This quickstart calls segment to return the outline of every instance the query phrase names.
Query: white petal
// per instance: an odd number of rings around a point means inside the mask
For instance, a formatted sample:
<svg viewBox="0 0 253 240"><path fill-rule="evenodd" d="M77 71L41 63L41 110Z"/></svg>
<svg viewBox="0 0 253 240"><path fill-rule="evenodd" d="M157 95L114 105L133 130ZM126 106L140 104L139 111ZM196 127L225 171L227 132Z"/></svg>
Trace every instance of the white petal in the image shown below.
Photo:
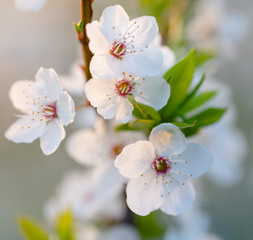
<svg viewBox="0 0 253 240"><path fill-rule="evenodd" d="M111 44L114 40L121 38L122 38L122 36L125 32L128 26L129 22L129 18L127 14L123 8L119 5L116 5L105 8L100 19L100 23L102 24L101 30Z"/></svg>
<svg viewBox="0 0 253 240"><path fill-rule="evenodd" d="M97 107L97 112L101 115L106 119L110 119L114 117L116 113L117 109L117 97L115 92L115 88L114 81L111 79L90 79L85 86L85 93L92 106Z"/></svg>
<svg viewBox="0 0 253 240"><path fill-rule="evenodd" d="M131 179L127 185L126 191L127 197L126 201L129 208L135 213L142 216L148 215L151 211L153 211L157 209L161 206L164 201L163 195L164 193L164 185L161 183L156 181L156 179L152 171L151 171L144 173L142 177Z"/></svg>
<svg viewBox="0 0 253 240"><path fill-rule="evenodd" d="M179 154L183 152L186 148L187 144L186 145L186 140L184 135L179 128L172 124L168 123L163 123L153 129L149 137L150 142L153 144L157 152L160 156L169 156L175 153Z"/></svg>
<svg viewBox="0 0 253 240"><path fill-rule="evenodd" d="M123 78L122 72L120 69L120 65L121 61L113 56L111 55L100 55L96 54L98 55L94 55L90 63L90 70L93 77L98 78L111 78L115 77L119 78Z"/></svg>
<svg viewBox="0 0 253 240"><path fill-rule="evenodd" d="M65 138L65 134L66 134L62 124L60 123L58 119L53 119L55 120L50 121L47 125L42 136L40 136L40 145L42 150L45 155L48 155L56 151L59 146L61 141Z"/></svg>
<svg viewBox="0 0 253 240"><path fill-rule="evenodd" d="M23 117L18 120L11 125L5 133L5 137L9 140L10 140L16 143L30 143L32 142L39 137L40 137L43 132L45 128L45 122L42 122L34 121L32 117Z"/></svg>
<svg viewBox="0 0 253 240"><path fill-rule="evenodd" d="M86 79L83 68L82 69L83 64L82 61L76 61L71 65L70 74L66 75L61 75L60 77L60 81L64 89L72 96L79 96L83 97L84 96L84 92L83 90Z"/></svg>
<svg viewBox="0 0 253 240"><path fill-rule="evenodd" d="M141 85L136 84L135 87L135 91L134 89L133 95L136 101L143 104L153 107L155 110L159 110L166 105L170 96L170 86L161 76L157 76L157 77L150 78L148 77L143 80L141 79L137 82Z"/></svg>
<svg viewBox="0 0 253 240"><path fill-rule="evenodd" d="M66 144L66 149L68 153L73 159L82 164L91 166L98 165L103 159L107 157L106 142L106 138L100 134L96 134L93 130L80 130L70 135Z"/></svg>
<svg viewBox="0 0 253 240"><path fill-rule="evenodd" d="M202 175L208 170L210 169L213 162L213 158L208 150L205 146L199 144L189 143L185 151L178 156L174 156L173 158L176 162L176 164L173 164L173 168L184 173L191 174L193 179L201 176ZM181 159L178 161L175 159Z"/></svg>
<svg viewBox="0 0 253 240"><path fill-rule="evenodd" d="M101 31L101 26L99 22L98 21L94 21L91 23L86 25L87 35L90 41L89 43L89 47L91 51L95 54L105 53L109 53L110 47L111 47L110 44Z"/></svg>
<svg viewBox="0 0 253 240"><path fill-rule="evenodd" d="M138 52L130 54L129 54L122 58L121 65L120 67L123 72L126 72L131 73L135 75L141 76L145 75L150 76L156 76L160 74L161 69L163 62L163 58L162 53L159 48L154 47L150 47L146 49L145 48L142 52Z"/></svg>
<svg viewBox="0 0 253 240"><path fill-rule="evenodd" d="M38 98L39 96L39 94L37 90L36 85L33 81L23 80L22 80L15 82L11 87L11 88L9 92L9 96L15 108L24 112L30 111L28 110L32 108L33 108L33 100Z"/></svg>
<svg viewBox="0 0 253 240"><path fill-rule="evenodd" d="M162 75L164 75L174 64L175 66L176 61L176 57L174 52L168 47L164 46L160 47L161 50L163 55L163 64L161 70Z"/></svg>
<svg viewBox="0 0 253 240"><path fill-rule="evenodd" d="M44 6L47 1L48 0L15 0L15 6L21 10L28 11L36 11L40 10Z"/></svg>
<svg viewBox="0 0 253 240"><path fill-rule="evenodd" d="M168 214L176 216L184 212L189 209L192 205L195 198L195 192L194 188L190 182L189 182L184 185L179 185L169 196L165 201L160 208L161 208L162 211Z"/></svg>
<svg viewBox="0 0 253 240"><path fill-rule="evenodd" d="M64 92L60 94L58 101L57 99L56 107L57 115L59 118L59 119L63 125L67 126L68 124L73 122L75 115L75 106L74 102L68 93L64 91Z"/></svg>
<svg viewBox="0 0 253 240"><path fill-rule="evenodd" d="M152 163L155 159L155 155L154 148L150 142L146 141L138 141L138 142L131 144L130 144L123 148L122 152L118 155L114 163L117 168L118 168L121 175L128 178L133 178L140 177L143 173L149 169L152 169Z"/></svg>
<svg viewBox="0 0 253 240"><path fill-rule="evenodd" d="M126 97L119 97L121 96L117 97L117 108L116 117L115 115L116 120L121 122L124 123L125 123L131 120L133 108L133 106Z"/></svg>
<svg viewBox="0 0 253 240"><path fill-rule="evenodd" d="M49 99L52 102L56 101L61 93L62 93L63 89L61 85L57 74L54 69L52 69L40 68L35 77L36 79L36 84L39 90L41 90L41 94L45 95L45 98Z"/></svg>
<svg viewBox="0 0 253 240"><path fill-rule="evenodd" d="M135 37L133 38L133 44L135 48L136 49L143 48L149 45L156 37L158 33L158 26L155 18L150 16L143 16L134 19L130 21L129 26L133 25L132 29L131 27L129 31L129 32L134 31L133 34L130 35Z"/></svg>

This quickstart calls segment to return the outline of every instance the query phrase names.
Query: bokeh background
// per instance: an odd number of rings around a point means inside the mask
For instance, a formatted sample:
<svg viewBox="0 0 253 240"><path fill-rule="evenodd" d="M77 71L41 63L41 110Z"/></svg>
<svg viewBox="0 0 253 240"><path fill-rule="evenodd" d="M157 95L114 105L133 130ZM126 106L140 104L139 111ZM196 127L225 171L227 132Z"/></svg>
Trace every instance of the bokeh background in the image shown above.
<svg viewBox="0 0 253 240"><path fill-rule="evenodd" d="M0 0L0 27L1 31L0 40L0 110L1 114L0 137L0 240L21 240L16 223L16 217L20 214L24 213L38 219L43 220L42 210L44 203L52 194L57 184L66 170L78 167L67 155L64 150L64 141L55 154L45 157L40 150L38 141L31 145L23 144L15 144L6 140L3 133L15 119L11 114L15 112L8 97L8 90L13 82L20 79L33 79L40 66L53 68L59 73L64 74L68 73L70 65L80 54L79 44L76 38L72 23L79 20L80 14L80 1L58 0L49 0L41 12L22 12L14 7L14 0ZM244 164L245 176L242 182L234 188L229 189L217 188L205 185L208 202L207 207L212 217L213 223L213 230L225 239L232 240L252 240L253 204L253 168L252 149L253 129L252 125L253 119L253 45L253 33L251 29L246 39L239 46L236 58L225 62L217 74L216 78L229 84L233 90L233 100L238 110L238 125L246 135L250 149L249 155ZM98 18L105 7L111 5L119 3L126 9L131 17L136 17L138 12L137 0L94 0L94 17ZM240 10L245 14L253 24L253 0L229 0L228 8Z"/></svg>

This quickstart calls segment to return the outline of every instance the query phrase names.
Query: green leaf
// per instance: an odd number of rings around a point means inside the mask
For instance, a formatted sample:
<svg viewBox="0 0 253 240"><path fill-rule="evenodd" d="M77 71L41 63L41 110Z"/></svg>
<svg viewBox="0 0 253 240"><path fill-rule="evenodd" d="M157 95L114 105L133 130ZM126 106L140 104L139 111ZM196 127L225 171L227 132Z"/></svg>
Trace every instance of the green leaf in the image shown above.
<svg viewBox="0 0 253 240"><path fill-rule="evenodd" d="M73 240L75 239L73 229L72 222L73 222L71 210L69 210L59 216L57 224L57 230L56 228L60 240Z"/></svg>
<svg viewBox="0 0 253 240"><path fill-rule="evenodd" d="M213 98L217 93L217 91L206 91L208 92L203 92L191 99L179 110L180 114L183 114L191 111L199 107L200 107Z"/></svg>
<svg viewBox="0 0 253 240"><path fill-rule="evenodd" d="M156 125L157 125L155 121L153 120L144 119L140 119L138 120L134 120L136 121L126 123L116 127L116 131L135 131L142 130L146 132L147 133Z"/></svg>
<svg viewBox="0 0 253 240"><path fill-rule="evenodd" d="M84 27L84 22L85 21L81 20L77 23L74 22L73 24L75 28L75 29L78 34L82 32Z"/></svg>
<svg viewBox="0 0 253 240"><path fill-rule="evenodd" d="M214 58L215 56L216 55L212 52L197 52L195 58L195 67L198 67L202 65L208 61Z"/></svg>
<svg viewBox="0 0 253 240"><path fill-rule="evenodd" d="M135 116L139 119L151 119L155 121L156 122L160 122L161 120L160 114L154 109L152 107L142 104L136 102L132 96L128 96L129 101L132 103L134 107L133 114Z"/></svg>
<svg viewBox="0 0 253 240"><path fill-rule="evenodd" d="M19 224L22 229L23 232L27 240L49 240L49 234L41 227L34 221L26 217L20 217L18 221L19 221Z"/></svg>
<svg viewBox="0 0 253 240"><path fill-rule="evenodd" d="M190 128L195 126L195 122L191 123L179 122L172 122L172 124L180 128L181 129Z"/></svg>
<svg viewBox="0 0 253 240"><path fill-rule="evenodd" d="M195 127L197 128L205 126L212 124L216 122L223 116L226 111L226 109L214 108L209 108L187 120L192 121L196 121Z"/></svg>
<svg viewBox="0 0 253 240"><path fill-rule="evenodd" d="M169 99L167 104L160 112L164 120L166 121L172 112L183 102L187 95L189 86L190 86L193 77L195 66L195 50L192 50L188 55L187 57L186 57L169 70L164 76L165 79L169 79L169 83L171 88L171 94L170 99Z"/></svg>

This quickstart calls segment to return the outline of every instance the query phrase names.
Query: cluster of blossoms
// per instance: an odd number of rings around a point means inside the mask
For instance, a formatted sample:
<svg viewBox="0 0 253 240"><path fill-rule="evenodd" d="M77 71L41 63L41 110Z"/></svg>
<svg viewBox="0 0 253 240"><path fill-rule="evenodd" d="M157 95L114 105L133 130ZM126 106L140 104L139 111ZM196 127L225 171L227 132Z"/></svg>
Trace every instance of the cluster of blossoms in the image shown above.
<svg viewBox="0 0 253 240"><path fill-rule="evenodd" d="M155 17L145 16L130 20L124 9L118 5L105 8L99 21L94 21L86 25L86 31L89 42L89 48L93 55L89 67L92 79L85 79L84 72L85 64L80 59L74 63L69 76L58 76L54 70L41 68L36 75L35 82L28 80L17 81L10 89L10 98L19 113L14 115L19 119L11 125L5 134L6 138L17 143L30 143L40 137L40 146L45 156L56 151L65 136L64 127L73 122L78 130L71 134L66 143L66 150L70 157L86 168L82 171L74 171L64 178L55 195L46 205L45 214L50 223L54 223L62 212L71 207L73 214L80 225L85 224L77 232L76 240L128 239L135 240L141 239L138 232L131 226L121 223L126 219L127 211L122 192L126 191L126 204L131 211L141 216L145 216L158 209L169 215L177 216L191 208L195 198L195 191L192 180L200 177L210 169L207 175L210 180L219 185L232 186L242 178L242 171L239 160L243 158L247 151L244 137L239 130L234 127L234 113L226 87L208 79L199 91L214 89L221 91L220 97L211 102L212 106L223 101L230 110L222 121L204 129L187 139L179 127L164 119L147 131L115 131L119 124L125 125L135 120L135 103L147 106L157 112L168 105L172 94L170 84L164 76L176 63L176 57L170 48L161 45L161 38ZM207 217L197 210L181 217L181 232L174 228L166 233L164 240L182 239L215 239L215 235L207 234ZM202 35L193 33L197 40L192 37L193 30L203 32L201 28L204 23L199 20L188 28L188 38L192 41L201 41ZM23 5L21 0L16 0L16 5L20 5L25 10L42 7L45 1L28 1ZM75 112L74 98L82 98L83 109ZM107 230L103 233L95 227L94 221L106 226ZM195 114L194 110L188 114L189 119ZM207 30L204 35L215 34ZM197 86L193 78L192 89ZM111 222L118 223L111 227ZM195 227L201 222L201 227Z"/></svg>

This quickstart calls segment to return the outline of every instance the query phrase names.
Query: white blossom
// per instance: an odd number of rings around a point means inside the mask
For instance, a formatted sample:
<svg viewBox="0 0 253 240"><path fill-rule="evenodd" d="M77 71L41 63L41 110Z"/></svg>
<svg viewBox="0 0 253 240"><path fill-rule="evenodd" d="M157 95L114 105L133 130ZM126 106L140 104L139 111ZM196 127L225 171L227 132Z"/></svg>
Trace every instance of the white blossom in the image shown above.
<svg viewBox="0 0 253 240"><path fill-rule="evenodd" d="M52 153L59 147L60 143L65 137L65 131L63 126L66 126L74 120L75 112L74 102L67 92L65 92L60 84L57 74L53 69L40 68L36 75L36 79L35 82L28 80L21 80L14 83L11 88L9 94L11 100L14 106L21 113L14 115L19 118L19 119L11 125L5 133L6 138L16 143L32 143L35 139L40 138L40 145L43 153L47 155Z"/></svg>
<svg viewBox="0 0 253 240"><path fill-rule="evenodd" d="M98 21L94 21L86 26L88 36L90 40L89 46L94 55L91 61L90 68L93 77L100 78L110 78L115 76L122 78L122 72L126 72L137 75L143 75L154 76L159 74L163 61L162 54L158 47L152 46L149 44L156 38L158 31L158 27L154 17L144 16L131 20L129 18L124 9L119 5L114 5L106 8L103 12L99 22Z"/></svg>
<svg viewBox="0 0 253 240"><path fill-rule="evenodd" d="M26 11L37 11L41 10L44 6L46 4L47 0L15 0L15 6L21 10Z"/></svg>
<svg viewBox="0 0 253 240"><path fill-rule="evenodd" d="M150 77L142 77L124 73L124 78L117 78L116 76L112 78L104 79L92 78L85 86L85 93L88 99L93 106L97 108L98 113L106 119L111 119L115 117L116 120L124 123L129 122L132 116L133 106L128 98L129 95L133 97L135 101L152 107L156 110L160 110L164 106L165 106L170 96L170 87L168 83L164 80L162 76Z"/></svg>
<svg viewBox="0 0 253 240"><path fill-rule="evenodd" d="M126 146L118 156L115 161L115 165L119 170L120 174L129 179L126 190L127 196L127 204L132 211L140 215L146 215L159 208L164 212L168 214L177 215L190 208L195 197L194 189L189 180L200 176L208 170L213 162L210 154L204 146L197 144L187 144L184 136L179 128L169 123L164 123L154 128L149 137L149 141L139 141L133 144Z"/></svg>
<svg viewBox="0 0 253 240"><path fill-rule="evenodd" d="M45 207L45 214L48 220L52 222L63 212L70 208L77 219L81 221L96 220L107 218L111 220L119 220L124 216L126 210L119 195L121 192L122 184L117 180L118 176L116 171L110 171L111 167L106 164L102 164L94 170L79 172L75 171L68 174L63 180L61 184L58 188L55 196L49 200ZM110 174L110 178L105 178L104 174Z"/></svg>

